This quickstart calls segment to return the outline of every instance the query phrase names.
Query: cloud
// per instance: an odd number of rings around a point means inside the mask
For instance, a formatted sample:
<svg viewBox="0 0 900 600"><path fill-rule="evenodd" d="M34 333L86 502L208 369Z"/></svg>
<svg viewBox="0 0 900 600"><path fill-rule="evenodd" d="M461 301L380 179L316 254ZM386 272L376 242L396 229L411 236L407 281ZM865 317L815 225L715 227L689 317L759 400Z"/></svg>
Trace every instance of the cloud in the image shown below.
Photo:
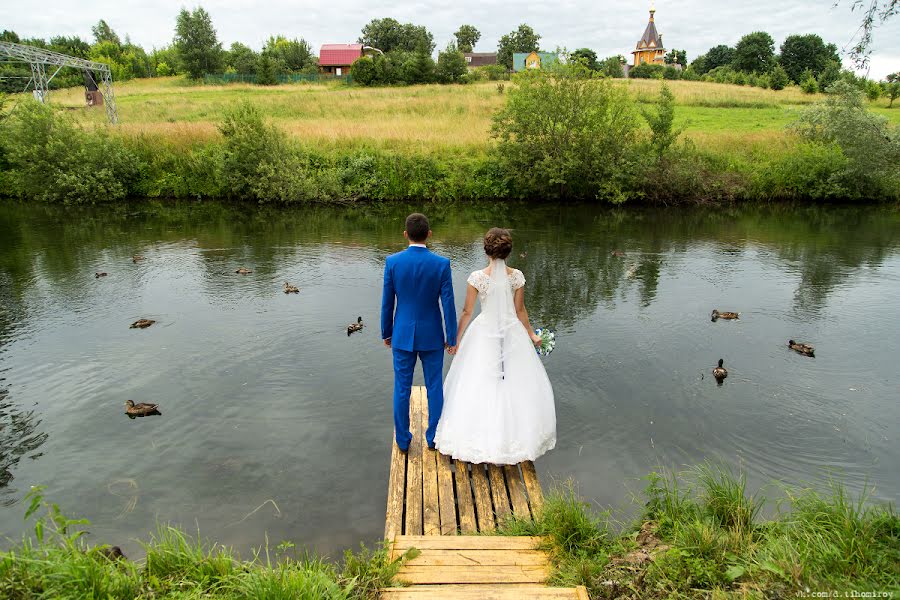
<svg viewBox="0 0 900 600"><path fill-rule="evenodd" d="M500 37L526 22L542 35L542 48L592 48L601 56L630 53L647 23L649 2L616 0L559 0L547 3L526 3L498 0L453 3L435 0L367 2L360 0L336 0L325 2L270 0L265 3L246 0L228 0L202 3L211 15L224 46L238 40L258 49L272 33L304 38L316 48L323 43L355 41L363 25L373 18L389 17L425 25L433 34L439 48L445 46L460 23L474 24L483 34L477 50L494 50ZM728 2L701 0L657 0L657 24L667 46L688 50L689 59L720 43L734 45L742 35L759 29L770 32L779 44L790 33L816 33L843 49L849 49L858 31L861 15L850 11L850 0L844 0L835 8L830 0L756 0L752 2ZM46 0L35 11L23 10L22 5L7 1L0 9L0 23L24 37L48 37L59 34L90 36L90 26L105 18L121 36L128 34L134 42L151 49L171 42L176 14L185 3L180 0L135 1L85 0L76 4L55 0ZM871 76L879 78L900 69L900 16L876 30Z"/></svg>

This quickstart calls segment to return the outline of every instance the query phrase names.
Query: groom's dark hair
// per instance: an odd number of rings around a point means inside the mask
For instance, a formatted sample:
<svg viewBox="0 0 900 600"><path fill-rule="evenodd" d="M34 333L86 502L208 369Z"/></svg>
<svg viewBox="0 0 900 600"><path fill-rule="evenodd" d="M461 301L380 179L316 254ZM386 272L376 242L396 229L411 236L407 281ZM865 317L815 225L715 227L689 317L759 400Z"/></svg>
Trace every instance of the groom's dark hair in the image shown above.
<svg viewBox="0 0 900 600"><path fill-rule="evenodd" d="M405 227L409 240L413 242L423 242L427 239L430 228L429 222L426 216L420 213L414 213L409 215L406 219Z"/></svg>

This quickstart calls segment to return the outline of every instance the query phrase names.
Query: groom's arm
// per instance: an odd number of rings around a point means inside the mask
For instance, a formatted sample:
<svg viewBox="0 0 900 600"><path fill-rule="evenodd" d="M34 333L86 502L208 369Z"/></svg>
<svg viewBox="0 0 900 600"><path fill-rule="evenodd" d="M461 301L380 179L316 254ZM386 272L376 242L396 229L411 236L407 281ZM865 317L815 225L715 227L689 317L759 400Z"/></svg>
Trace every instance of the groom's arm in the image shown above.
<svg viewBox="0 0 900 600"><path fill-rule="evenodd" d="M395 307L395 292L390 264L386 261L384 272L383 294L382 301L381 322L382 338L388 346L392 336L393 324L393 319Z"/></svg>
<svg viewBox="0 0 900 600"><path fill-rule="evenodd" d="M453 347L457 345L457 324L454 295L453 291L450 261L448 260L445 265L442 273L441 282L441 301L445 323L447 345Z"/></svg>

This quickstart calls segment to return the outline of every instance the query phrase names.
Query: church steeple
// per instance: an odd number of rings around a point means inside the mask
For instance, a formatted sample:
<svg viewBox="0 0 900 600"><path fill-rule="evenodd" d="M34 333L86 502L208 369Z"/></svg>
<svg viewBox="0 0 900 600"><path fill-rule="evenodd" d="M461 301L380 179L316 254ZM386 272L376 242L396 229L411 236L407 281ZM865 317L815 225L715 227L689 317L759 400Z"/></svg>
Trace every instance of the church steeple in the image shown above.
<svg viewBox="0 0 900 600"><path fill-rule="evenodd" d="M636 45L636 50L631 53L635 56L634 63L636 65L643 63L659 63L663 62L664 48L662 42L662 36L658 34L655 23L655 5L651 3L649 22L641 38Z"/></svg>

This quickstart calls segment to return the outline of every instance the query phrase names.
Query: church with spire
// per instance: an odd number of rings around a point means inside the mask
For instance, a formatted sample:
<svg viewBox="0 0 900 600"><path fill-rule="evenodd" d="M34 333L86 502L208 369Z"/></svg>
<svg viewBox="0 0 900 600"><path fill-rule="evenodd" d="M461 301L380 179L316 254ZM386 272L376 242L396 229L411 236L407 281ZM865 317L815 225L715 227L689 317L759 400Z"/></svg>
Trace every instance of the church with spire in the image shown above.
<svg viewBox="0 0 900 600"><path fill-rule="evenodd" d="M655 8L651 4L649 22L641 38L638 42L635 51L631 52L634 57L633 66L637 66L641 64L666 64L664 59L666 52L663 43L662 36L658 33L655 22Z"/></svg>

